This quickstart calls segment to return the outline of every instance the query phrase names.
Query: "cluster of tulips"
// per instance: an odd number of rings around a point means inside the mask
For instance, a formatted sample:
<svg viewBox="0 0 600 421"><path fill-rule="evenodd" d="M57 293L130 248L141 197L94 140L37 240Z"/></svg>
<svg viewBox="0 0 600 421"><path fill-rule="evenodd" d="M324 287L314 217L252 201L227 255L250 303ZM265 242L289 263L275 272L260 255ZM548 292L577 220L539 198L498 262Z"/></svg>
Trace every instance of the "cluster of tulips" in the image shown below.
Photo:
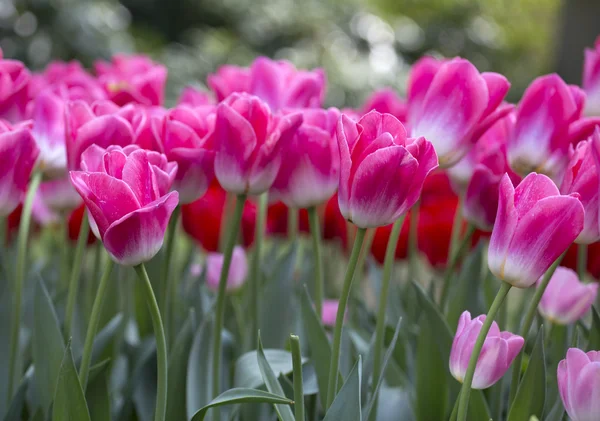
<svg viewBox="0 0 600 421"><path fill-rule="evenodd" d="M370 398L362 417L377 419L379 390L386 377L385 368L399 334L398 325L391 344L385 333L394 260L409 257L409 280L424 284L418 250L426 254L436 279L421 299L431 303L442 316L449 311L458 270L472 245L478 242L488 248L486 272L499 289L486 314L473 318L468 310L460 315L448 359L449 372L462 386L452 407L433 420L467 420L472 390L491 388L513 366L508 403L501 404L497 416L519 421L542 416L544 408L524 402L532 374L521 366L528 338L538 312L553 326L578 326L596 346L600 319L588 326L585 319L595 300L599 284L585 282L599 269L595 245L600 239L600 41L585 53L584 87L570 85L554 74L534 79L516 106L504 101L511 83L499 73L480 73L469 60L424 57L415 63L409 75L406 101L389 89L374 92L361 109L323 108L326 80L323 70L300 71L288 62L259 57L247 68L225 64L207 79L211 93L187 87L173 108L163 106L167 69L143 56L115 56L110 62L96 62L93 74L75 62L53 62L41 73L32 73L20 62L0 57L0 212L3 249L16 248L16 263L2 262L11 296L10 337L5 405L8 414L21 414L24 399L17 387L32 374L25 368L22 315L31 226L48 226L68 218L70 238L76 242L68 279L60 342L67 345L73 335L85 247L98 240L109 256L97 287L76 372L69 344L65 347L65 357L51 373L35 369L35 377L51 376L52 391L39 391L42 417L51 409L55 420L90 418L85 398L102 311L114 264L136 269L150 314L156 343L156 394L154 420L167 420L171 337L177 288L181 273L170 268L177 245L178 223L207 253L204 264L188 265L190 276L204 279L214 300L209 310L211 361L206 387L211 400L190 417L201 420L210 407L251 402L272 403L280 420L361 419L360 393ZM258 333L262 291L261 258L266 234L287 234L286 244L299 241L299 230L310 234L312 311L325 339L326 353L318 355L310 338L307 350L317 370L319 403L306 412L302 378L303 359L298 337L290 337L294 400L288 399L264 354ZM361 361L345 379L339 373L353 280L360 277L367 249L383 265L374 320L370 374L360 390ZM564 360L555 364L557 388L563 403L549 419L562 420L564 409L572 421L600 420L600 351L583 351L576 337ZM267 392L256 389L224 389L222 380L227 296L241 292L245 303L240 316L247 323L248 349L255 352ZM322 248L324 239L339 243L347 258L346 270L337 299L325 299L328 282ZM511 288L536 289L523 312L517 308L519 335L501 330L495 321ZM154 259L163 262L153 284L144 265ZM224 415L218 407L210 412L216 421ZM538 339L528 364L533 366ZM560 265L563 259L578 272ZM333 330L328 339L324 325Z"/></svg>

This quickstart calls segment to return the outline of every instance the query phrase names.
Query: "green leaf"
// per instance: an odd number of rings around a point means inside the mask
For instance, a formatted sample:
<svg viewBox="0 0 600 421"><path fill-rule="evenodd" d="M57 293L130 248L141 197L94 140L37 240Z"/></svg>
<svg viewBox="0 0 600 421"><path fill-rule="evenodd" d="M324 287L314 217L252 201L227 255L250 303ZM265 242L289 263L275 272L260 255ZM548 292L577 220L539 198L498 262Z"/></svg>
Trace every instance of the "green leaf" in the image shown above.
<svg viewBox="0 0 600 421"><path fill-rule="evenodd" d="M203 407L199 410L191 417L191 421L203 421L207 412L210 408L227 405L245 403L257 403L280 404L285 404L290 405L294 403L292 400L267 392L255 389L243 388L235 388L226 391L217 397L207 405Z"/></svg>
<svg viewBox="0 0 600 421"><path fill-rule="evenodd" d="M258 339L257 361L260 371L268 391L279 396L286 396L281 385L277 379L277 377L266 358L263 348L260 336L260 332L259 330ZM289 406L275 404L274 407L281 421L294 421L294 416ZM291 354L289 354L289 362L292 364Z"/></svg>
<svg viewBox="0 0 600 421"><path fill-rule="evenodd" d="M168 368L168 375L167 406L166 419L171 420L183 420L187 419L186 406L186 394L187 368L193 334L193 329L195 314L191 312L178 335L169 355Z"/></svg>
<svg viewBox="0 0 600 421"><path fill-rule="evenodd" d="M212 385L212 370L210 365L212 360L212 351L211 347L212 341L212 324L208 319L203 322L195 333L188 360L187 366L186 389L186 406L187 418L191 418L198 410L208 404L211 400L211 388L206 385Z"/></svg>
<svg viewBox="0 0 600 421"><path fill-rule="evenodd" d="M323 421L362 421L361 399L362 365L361 355L358 360L342 387L335 398L331 406L324 417Z"/></svg>
<svg viewBox="0 0 600 421"><path fill-rule="evenodd" d="M3 419L5 421L22 421L22 411L28 389L30 385L33 369L30 368L22 380L11 402Z"/></svg>
<svg viewBox="0 0 600 421"><path fill-rule="evenodd" d="M544 419L544 421L562 421L564 416L565 410L562 401L562 399L557 399L554 404L551 410L548 414Z"/></svg>
<svg viewBox="0 0 600 421"><path fill-rule="evenodd" d="M65 350L63 339L58 319L49 294L41 278L35 287L33 318L32 355L35 368L35 382L41 405L44 412L49 408L54 396L58 377L61 370L61 366Z"/></svg>
<svg viewBox="0 0 600 421"><path fill-rule="evenodd" d="M90 370L90 376L87 388L85 394L91 421L111 421L111 416L110 399L108 387L108 379L109 375L108 364L110 360L106 360L94 366L94 376L92 376L92 370Z"/></svg>
<svg viewBox="0 0 600 421"><path fill-rule="evenodd" d="M588 348L587 346L588 351L600 349L600 316L597 311L595 307L592 307L592 323L589 335L588 342Z"/></svg>
<svg viewBox="0 0 600 421"><path fill-rule="evenodd" d="M70 341L66 348L60 369L53 406L53 421L91 421L86 401L74 363Z"/></svg>
<svg viewBox="0 0 600 421"><path fill-rule="evenodd" d="M265 384L258 361L258 351L251 351L242 355L235 363L234 382L234 387L239 388L257 388ZM293 369L291 357L291 353L287 351L278 349L267 349L263 351L267 361L274 373L280 373L287 375L291 373ZM308 360L303 358L303 363Z"/></svg>
<svg viewBox="0 0 600 421"><path fill-rule="evenodd" d="M543 326L541 326L538 333L528 364L527 368L520 383L519 384L515 398L509 412L507 421L519 421L527 419L532 415L536 415L538 418L542 416L545 401L546 387L545 359L543 337Z"/></svg>
<svg viewBox="0 0 600 421"><path fill-rule="evenodd" d="M487 421L491 419L490 410L482 390L472 390L469 403L468 414L467 419L471 421Z"/></svg>

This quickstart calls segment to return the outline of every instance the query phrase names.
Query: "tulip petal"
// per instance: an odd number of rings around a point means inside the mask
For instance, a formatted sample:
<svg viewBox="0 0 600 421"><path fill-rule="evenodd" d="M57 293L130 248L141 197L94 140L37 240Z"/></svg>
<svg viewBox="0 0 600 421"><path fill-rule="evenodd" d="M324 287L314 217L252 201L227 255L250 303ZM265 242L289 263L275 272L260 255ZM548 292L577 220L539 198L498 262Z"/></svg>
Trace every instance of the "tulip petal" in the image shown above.
<svg viewBox="0 0 600 421"><path fill-rule="evenodd" d="M505 174L502 179L499 186L499 191L498 208L488 250L488 264L491 272L502 280L504 276L505 262L513 231L515 230L518 220L518 216L515 207L515 189L508 175L509 174Z"/></svg>
<svg viewBox="0 0 600 421"><path fill-rule="evenodd" d="M484 389L489 387L499 380L507 369L506 363L508 354L508 345L506 341L499 337L492 337L488 334L485 341L477 362L472 385L472 389Z"/></svg>

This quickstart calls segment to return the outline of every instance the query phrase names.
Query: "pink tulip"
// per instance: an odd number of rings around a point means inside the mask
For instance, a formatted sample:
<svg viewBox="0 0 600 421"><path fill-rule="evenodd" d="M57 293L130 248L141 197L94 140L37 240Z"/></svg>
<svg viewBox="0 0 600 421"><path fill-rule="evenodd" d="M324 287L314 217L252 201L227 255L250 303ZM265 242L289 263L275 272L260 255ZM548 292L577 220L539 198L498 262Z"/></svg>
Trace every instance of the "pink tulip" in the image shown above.
<svg viewBox="0 0 600 421"><path fill-rule="evenodd" d="M287 206L297 208L306 208L326 202L337 190L339 179L339 169L340 165L339 152L335 135L336 126L340 113L335 107L327 110L319 109L304 109L303 114L303 123L297 131L292 141L288 143L282 151L284 159L276 179L271 189L273 196L284 202Z"/></svg>
<svg viewBox="0 0 600 421"><path fill-rule="evenodd" d="M237 290L243 286L247 278L248 272L248 265L245 250L240 246L236 246L233 251L231 264L226 283L226 291L230 292ZM216 291L218 290L221 271L223 265L224 255L221 253L208 253L206 260L206 279L207 285L211 290Z"/></svg>
<svg viewBox="0 0 600 421"><path fill-rule="evenodd" d="M168 223L172 213L178 203L178 192L169 192L177 170L177 164L168 162L165 156L155 152L140 149L133 145L124 148L112 146L105 150L96 145L91 145L82 155L82 171L71 171L70 176L73 184L87 206L90 216L90 226L103 242L106 249L114 260L123 265L133 266L150 260L161 248Z"/></svg>
<svg viewBox="0 0 600 421"><path fill-rule="evenodd" d="M572 243L582 231L584 219L584 210L577 194L561 195L552 180L542 174L530 173L515 189L508 175L504 175L500 183L498 210L490 241L488 253L488 262L491 272L500 279L516 287L523 288L530 287Z"/></svg>
<svg viewBox="0 0 600 421"><path fill-rule="evenodd" d="M600 214L599 210L600 168L600 128L596 128L596 132L589 140L578 143L575 149L571 144L569 152L570 159L561 186L561 194L577 193L585 211L584 224L583 229L575 241L580 244L590 244L600 240Z"/></svg>
<svg viewBox="0 0 600 421"><path fill-rule="evenodd" d="M26 118L26 107L28 100L28 86L30 79L30 73L22 62L15 60L3 59L2 51L0 48L0 118L5 119L13 123L19 122Z"/></svg>
<svg viewBox="0 0 600 421"><path fill-rule="evenodd" d="M362 108L361 114L364 115L370 111L375 110L381 113L387 113L392 115L402 122L405 122L407 118L407 105L406 101L399 97L397 93L390 88L383 88L372 93L365 102Z"/></svg>
<svg viewBox="0 0 600 421"><path fill-rule="evenodd" d="M409 87L409 125L412 137L426 137L434 146L442 167L450 167L458 162L471 148L475 142L491 125L510 111L511 105L501 105L510 85L504 76L494 73L481 73L467 60L457 58L442 63L436 71L430 59L416 69L420 72L409 79L416 85ZM430 84L426 84L434 71L435 73Z"/></svg>
<svg viewBox="0 0 600 421"><path fill-rule="evenodd" d="M208 76L208 84L215 93L217 100L221 101L234 92L246 92L257 96L267 103L272 109L320 107L324 99L325 87L325 75L322 69L318 69L310 71L297 70L292 63L282 60L276 61L263 57L257 57L249 69L229 65L223 66L215 73Z"/></svg>
<svg viewBox="0 0 600 421"><path fill-rule="evenodd" d="M0 120L0 217L7 217L19 204L23 195L27 188L30 176L37 159L39 151L33 138L30 132L27 128L14 128L7 122Z"/></svg>
<svg viewBox="0 0 600 421"><path fill-rule="evenodd" d="M97 61L94 66L96 72L107 93L112 101L121 106L130 103L136 103L148 106L158 106L164 103L164 93L167 76L167 70L165 66L156 63L146 56L136 55L129 56L121 54L113 55L112 62Z"/></svg>
<svg viewBox="0 0 600 421"><path fill-rule="evenodd" d="M407 117L409 122L415 121L417 115L420 111L425 97L434 77L442 65L446 60L442 60L427 56L423 56L413 64L408 77L407 88L408 113Z"/></svg>
<svg viewBox="0 0 600 421"><path fill-rule="evenodd" d="M586 98L585 111L586 115L600 115L600 35L595 42L594 48L586 48L585 51L582 86L586 94Z"/></svg>
<svg viewBox="0 0 600 421"><path fill-rule="evenodd" d="M193 107L212 105L214 101L207 92L201 91L193 87L189 86L182 91L178 101L178 105L185 105Z"/></svg>
<svg viewBox="0 0 600 421"><path fill-rule="evenodd" d="M557 373L558 386L561 398L566 411L572 421L597 421L600 413L600 351L591 351L586 353L578 348L570 348L567 352L566 359L561 361L558 366Z"/></svg>
<svg viewBox="0 0 600 421"><path fill-rule="evenodd" d="M81 205L82 201L81 197L74 188L69 177L65 176L63 177L41 182L38 193L40 198L51 213L58 214L65 214L72 211Z"/></svg>
<svg viewBox="0 0 600 421"><path fill-rule="evenodd" d="M165 154L168 160L178 164L178 169L173 188L179 192L180 200L182 204L190 203L200 198L206 191L214 176L214 159L215 153L212 148L210 136L214 128L215 116L213 106L198 107L194 109L187 106L179 106L167 112L163 117L153 117L153 130L159 146L159 151Z"/></svg>
<svg viewBox="0 0 600 421"><path fill-rule="evenodd" d="M423 138L408 139L405 128L396 118L389 114L381 114L376 111L372 111L355 122L343 114L337 126L337 135L341 160L338 199L341 213L346 219L363 228L382 226L392 223L412 207L420 195L425 178L437 165L437 157L432 144Z"/></svg>
<svg viewBox="0 0 600 421"><path fill-rule="evenodd" d="M227 191L238 194L246 193L251 194L259 194L268 190L275 180L283 158L281 152L286 144L290 142L302 121L301 113L288 114L283 116L272 115L268 105L255 96L244 94L234 93L217 106L215 129L213 133L216 150L215 163L215 174L221 186Z"/></svg>
<svg viewBox="0 0 600 421"><path fill-rule="evenodd" d="M472 389L486 389L496 383L506 372L524 345L524 338L507 331L500 332L497 322L493 322L487 335L480 355L477 362L472 385ZM464 311L459 320L457 330L452 345L449 364L451 373L454 378L462 383L464 379L475 343L487 316L481 315L472 320L469 311Z"/></svg>
<svg viewBox="0 0 600 421"><path fill-rule="evenodd" d="M339 301L330 299L331 300L324 300L322 308L322 317L321 315L323 325L329 327L334 327L336 323L337 313L339 305Z"/></svg>
<svg viewBox="0 0 600 421"><path fill-rule="evenodd" d="M547 319L554 323L562 325L567 325L575 322L584 316L590 309L595 300L598 290L599 285L597 283L585 284L580 281L576 272L570 269L563 267L558 267L552 277L542 297L538 308L540 313ZM543 280L540 277L538 284Z"/></svg>
<svg viewBox="0 0 600 421"><path fill-rule="evenodd" d="M526 90L517 108L517 120L513 132L508 141L508 158L512 169L519 174L524 176L531 172L539 172L547 175L554 180L560 180L568 162L569 134L569 128L581 115L583 104L584 94L578 87L567 85L558 75L552 74L537 78Z"/></svg>
<svg viewBox="0 0 600 421"><path fill-rule="evenodd" d="M67 156L65 138L65 122L64 113L66 101L57 95L50 89L46 89L35 98L33 105L33 123L32 134L40 150L39 163L41 170L53 178L62 176L66 173L67 165Z"/></svg>

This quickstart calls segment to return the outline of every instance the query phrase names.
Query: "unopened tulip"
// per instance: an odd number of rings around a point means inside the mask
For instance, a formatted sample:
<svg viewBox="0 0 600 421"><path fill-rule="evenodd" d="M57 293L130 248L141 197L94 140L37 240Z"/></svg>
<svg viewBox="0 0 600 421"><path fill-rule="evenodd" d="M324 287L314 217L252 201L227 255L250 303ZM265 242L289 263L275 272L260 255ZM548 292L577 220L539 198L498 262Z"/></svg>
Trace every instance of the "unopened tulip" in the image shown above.
<svg viewBox="0 0 600 421"><path fill-rule="evenodd" d="M407 118L407 105L406 101L399 97L397 93L390 88L383 88L372 93L365 102L362 108L362 114L365 114L373 110L383 113L387 113L392 115L402 122L405 122Z"/></svg>
<svg viewBox="0 0 600 421"><path fill-rule="evenodd" d="M26 118L26 108L28 100L28 87L30 79L30 73L22 62L3 58L2 50L0 48L0 118L7 120L12 123L17 123Z"/></svg>
<svg viewBox="0 0 600 421"><path fill-rule="evenodd" d="M323 325L329 327L334 327L336 323L337 313L339 305L339 301L330 299L323 301L322 314L321 316Z"/></svg>
<svg viewBox="0 0 600 421"><path fill-rule="evenodd" d="M243 93L234 93L218 105L216 113L216 120L213 139L216 150L215 163L215 174L220 184L225 190L237 194L259 194L268 190L274 182L282 161L282 146L288 143L293 137L302 120L302 115L298 113L283 115L272 115L269 106L257 97Z"/></svg>
<svg viewBox="0 0 600 421"><path fill-rule="evenodd" d="M600 179L600 128L597 128L593 136L588 140L580 142L574 148L571 144L569 152L570 158L561 186L561 193L566 194L575 193L579 194L579 199L583 205L585 211L584 224L583 229L575 241L580 244L590 244L600 240L600 218L599 209L600 203L599 199Z"/></svg>
<svg viewBox="0 0 600 421"><path fill-rule="evenodd" d="M582 87L586 94L586 98L585 111L586 115L600 115L600 35L595 42L594 48L586 48L585 52L583 74Z"/></svg>
<svg viewBox="0 0 600 421"><path fill-rule="evenodd" d="M426 82L430 73L426 73L422 78L411 78L411 81L419 82L418 86L409 86L409 126L412 137L424 137L434 145L441 167L450 167L458 162L471 148L475 142L491 125L510 111L512 107L501 104L510 86L505 76L494 73L481 73L467 60L457 58L442 63L427 86Z"/></svg>
<svg viewBox="0 0 600 421"><path fill-rule="evenodd" d="M515 188L507 174L500 181L498 210L490 241L488 253L488 262L491 272L500 279L516 287L527 288L534 284L579 235L583 227L584 217L584 210L577 194L561 195L558 189L551 179L544 175L531 173Z"/></svg>
<svg viewBox="0 0 600 421"><path fill-rule="evenodd" d="M19 204L21 199L27 188L32 170L36 162L39 152L39 150L30 132L27 128L14 128L8 123L0 120L0 217L7 217Z"/></svg>
<svg viewBox="0 0 600 421"><path fill-rule="evenodd" d="M243 248L244 247L236 246L233 251L231 264L227 278L226 285L226 291L234 291L239 289L246 281L248 273L248 264L245 252ZM207 285L212 291L217 291L219 286L219 281L223 264L224 256L222 253L208 253L206 260L206 279Z"/></svg>
<svg viewBox="0 0 600 421"><path fill-rule="evenodd" d="M341 212L345 218L361 228L377 227L392 223L411 208L420 196L424 180L429 173L437 167L437 157L432 145L425 138L408 139L405 128L396 118L389 114L381 114L376 111L372 111L355 122L343 114L338 124L337 131L341 162L338 198Z"/></svg>
<svg viewBox="0 0 600 421"><path fill-rule="evenodd" d="M486 389L496 383L506 372L524 345L524 338L507 331L500 331L497 323L493 322L484 342L482 350L477 362L471 388L476 389ZM461 315L451 349L450 360L450 372L455 379L462 383L466 374L473 348L487 316L481 315L472 320L469 311L465 311Z"/></svg>
<svg viewBox="0 0 600 421"><path fill-rule="evenodd" d="M566 358L559 363L557 373L558 387L565 410L572 421L597 421L600 413L600 351L590 351L586 353L578 348L570 348L567 352Z"/></svg>
<svg viewBox="0 0 600 421"><path fill-rule="evenodd" d="M284 162L281 166L271 189L273 196L281 200L288 206L296 208L306 208L323 203L329 199L337 190L339 179L339 151L335 134L339 113L337 109L331 108L327 110L319 109L307 109L303 111L303 122L290 142L286 144L282 150Z"/></svg>
<svg viewBox="0 0 600 421"><path fill-rule="evenodd" d="M507 148L508 157L511 168L517 173L524 176L531 172L536 172L546 174L555 181L560 180L568 162L568 153L570 141L569 134L569 128L581 115L583 105L584 93L578 87L567 85L556 73L536 78L526 90L517 108L515 128L508 141Z"/></svg>
<svg viewBox="0 0 600 421"><path fill-rule="evenodd" d="M112 146L105 150L94 144L85 151L82 157L82 171L70 171L71 181L87 206L90 216L90 225L103 242L106 249L114 260L123 265L133 266L150 260L161 248L168 223L172 213L178 203L178 192L169 192L177 170L177 164L168 162L165 156L155 152L140 149L134 145L124 148Z"/></svg>
<svg viewBox="0 0 600 421"><path fill-rule="evenodd" d="M539 312L547 319L554 323L562 325L567 325L575 322L584 316L591 307L595 300L599 287L598 283L585 284L580 281L576 272L570 269L563 267L558 267L549 282L539 304ZM538 283L542 282L541 278Z"/></svg>

